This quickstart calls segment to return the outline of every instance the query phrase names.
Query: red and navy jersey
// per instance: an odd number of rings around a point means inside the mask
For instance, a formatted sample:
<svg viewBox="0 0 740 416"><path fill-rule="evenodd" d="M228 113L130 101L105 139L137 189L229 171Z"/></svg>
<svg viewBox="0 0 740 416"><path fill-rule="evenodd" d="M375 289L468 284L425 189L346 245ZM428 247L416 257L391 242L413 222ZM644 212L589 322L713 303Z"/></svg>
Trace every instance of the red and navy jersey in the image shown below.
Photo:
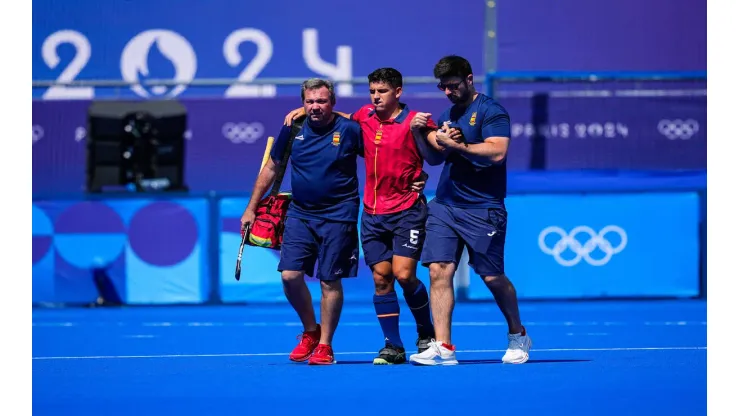
<svg viewBox="0 0 740 416"><path fill-rule="evenodd" d="M411 207L418 198L418 193L410 191L412 183L421 173L423 166L423 160L412 135L410 123L417 111L409 111L407 105L401 104L402 111L394 118L382 121L378 118L373 105L369 104L352 114L352 118L361 125L365 159L366 175L363 199L365 211L370 214L387 214L399 212ZM430 119L428 125L431 129L436 129L434 122Z"/></svg>

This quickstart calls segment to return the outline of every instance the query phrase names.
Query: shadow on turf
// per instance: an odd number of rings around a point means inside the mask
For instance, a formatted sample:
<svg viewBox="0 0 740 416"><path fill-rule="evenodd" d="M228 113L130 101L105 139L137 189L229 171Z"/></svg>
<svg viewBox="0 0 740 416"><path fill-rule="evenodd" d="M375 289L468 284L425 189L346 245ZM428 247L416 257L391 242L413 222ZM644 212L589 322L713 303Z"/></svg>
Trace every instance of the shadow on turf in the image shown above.
<svg viewBox="0 0 740 416"><path fill-rule="evenodd" d="M531 359L526 364L555 363L589 362L593 360L585 359L546 359L542 360L536 359ZM484 364L502 364L501 359L481 359L477 360L458 360L459 365ZM339 365L351 365L355 364L372 365L372 361L365 360L355 361L342 360L335 363Z"/></svg>
<svg viewBox="0 0 740 416"><path fill-rule="evenodd" d="M526 364L551 363L560 363L583 362L589 362L593 360L585 359L529 359ZM482 359L478 360L458 360L459 365L480 364L502 364L501 359Z"/></svg>

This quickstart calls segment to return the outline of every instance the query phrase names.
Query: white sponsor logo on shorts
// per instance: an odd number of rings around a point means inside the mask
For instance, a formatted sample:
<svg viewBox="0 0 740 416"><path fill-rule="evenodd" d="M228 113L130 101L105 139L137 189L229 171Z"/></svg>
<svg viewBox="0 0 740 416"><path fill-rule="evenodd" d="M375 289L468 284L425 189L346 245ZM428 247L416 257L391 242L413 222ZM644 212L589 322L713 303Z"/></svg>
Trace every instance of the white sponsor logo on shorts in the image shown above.
<svg viewBox="0 0 740 416"><path fill-rule="evenodd" d="M410 238L409 242L413 245L417 245L418 244L419 230L412 230L414 229L410 230Z"/></svg>

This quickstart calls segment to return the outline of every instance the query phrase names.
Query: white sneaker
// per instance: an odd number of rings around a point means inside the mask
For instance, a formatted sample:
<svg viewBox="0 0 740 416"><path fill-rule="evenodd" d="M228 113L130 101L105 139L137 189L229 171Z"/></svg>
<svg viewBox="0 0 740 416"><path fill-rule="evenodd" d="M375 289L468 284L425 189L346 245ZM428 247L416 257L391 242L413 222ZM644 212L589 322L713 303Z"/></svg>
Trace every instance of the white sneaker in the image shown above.
<svg viewBox="0 0 740 416"><path fill-rule="evenodd" d="M508 334L508 348L502 359L503 363L510 364L522 364L528 361L529 357L529 351L532 344L532 340L528 335L514 334Z"/></svg>
<svg viewBox="0 0 740 416"><path fill-rule="evenodd" d="M412 364L421 365L458 365L456 358L454 346L450 349L444 346L442 342L432 340L428 349L421 353L410 355L409 360Z"/></svg>

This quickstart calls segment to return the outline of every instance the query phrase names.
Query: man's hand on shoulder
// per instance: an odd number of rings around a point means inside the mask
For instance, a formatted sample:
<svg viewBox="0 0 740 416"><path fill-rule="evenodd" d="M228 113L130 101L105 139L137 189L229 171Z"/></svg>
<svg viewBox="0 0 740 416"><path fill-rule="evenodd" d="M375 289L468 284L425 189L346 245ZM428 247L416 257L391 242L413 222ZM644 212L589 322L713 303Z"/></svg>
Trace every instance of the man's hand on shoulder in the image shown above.
<svg viewBox="0 0 740 416"><path fill-rule="evenodd" d="M284 125L287 126L291 126L293 121L294 120L298 118L306 115L305 110L303 107L301 107L294 110L293 110L289 113L286 116L284 120Z"/></svg>

